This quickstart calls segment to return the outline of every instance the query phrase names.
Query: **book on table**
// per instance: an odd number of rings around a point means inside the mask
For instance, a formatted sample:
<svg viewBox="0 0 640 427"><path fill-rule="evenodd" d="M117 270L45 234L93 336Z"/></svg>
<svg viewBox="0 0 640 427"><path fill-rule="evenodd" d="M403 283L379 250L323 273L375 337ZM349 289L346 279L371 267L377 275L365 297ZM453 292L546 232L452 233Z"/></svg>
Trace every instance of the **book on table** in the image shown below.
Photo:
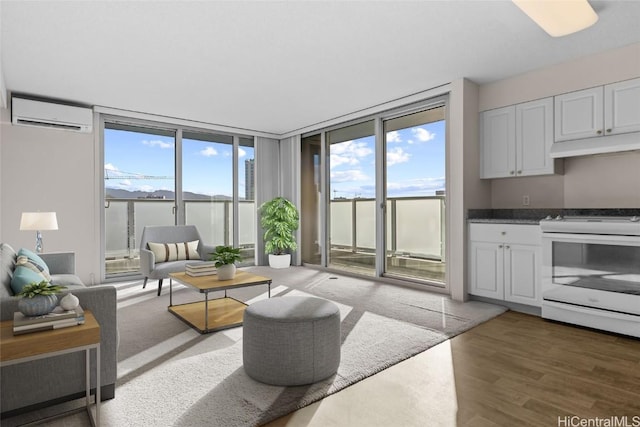
<svg viewBox="0 0 640 427"><path fill-rule="evenodd" d="M63 310L59 305L50 313L39 316L26 316L20 312L14 312L13 333L15 335L46 330L56 329L84 324L85 320L83 309L79 306L72 310Z"/></svg>
<svg viewBox="0 0 640 427"><path fill-rule="evenodd" d="M198 263L187 264L185 268L185 273L190 276L198 276L211 275L216 274L216 268L214 262L202 262Z"/></svg>

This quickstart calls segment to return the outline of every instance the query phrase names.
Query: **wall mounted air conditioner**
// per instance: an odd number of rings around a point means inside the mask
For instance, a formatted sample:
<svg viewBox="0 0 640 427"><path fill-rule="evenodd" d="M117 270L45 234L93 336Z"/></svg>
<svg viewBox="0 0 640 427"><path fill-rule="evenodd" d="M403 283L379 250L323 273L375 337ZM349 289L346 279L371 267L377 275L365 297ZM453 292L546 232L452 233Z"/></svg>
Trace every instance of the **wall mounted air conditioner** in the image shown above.
<svg viewBox="0 0 640 427"><path fill-rule="evenodd" d="M91 108L80 107L28 99L16 97L12 97L12 123L16 125L35 126L89 133L92 132L93 122L93 112Z"/></svg>

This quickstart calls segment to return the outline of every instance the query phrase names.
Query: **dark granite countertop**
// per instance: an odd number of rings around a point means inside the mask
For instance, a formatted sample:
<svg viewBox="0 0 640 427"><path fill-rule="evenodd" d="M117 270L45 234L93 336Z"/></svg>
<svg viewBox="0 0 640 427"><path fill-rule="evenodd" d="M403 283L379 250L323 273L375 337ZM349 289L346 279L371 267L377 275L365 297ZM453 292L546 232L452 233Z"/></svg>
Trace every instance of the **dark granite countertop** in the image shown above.
<svg viewBox="0 0 640 427"><path fill-rule="evenodd" d="M630 208L618 208L596 209L591 208L587 209L472 209L468 210L467 221L477 223L502 223L525 224L538 224L540 220L548 216L555 217L559 215L568 216L640 216L640 209Z"/></svg>

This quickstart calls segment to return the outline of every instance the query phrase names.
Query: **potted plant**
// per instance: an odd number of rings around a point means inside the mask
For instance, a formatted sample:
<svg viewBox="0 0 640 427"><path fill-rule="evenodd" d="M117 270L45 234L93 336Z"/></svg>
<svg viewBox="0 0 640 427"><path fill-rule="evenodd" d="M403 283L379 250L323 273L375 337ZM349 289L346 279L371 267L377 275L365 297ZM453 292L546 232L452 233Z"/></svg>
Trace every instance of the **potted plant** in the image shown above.
<svg viewBox="0 0 640 427"><path fill-rule="evenodd" d="M66 288L65 286L52 285L49 281L44 280L40 282L33 282L25 286L17 295L22 297L18 303L18 310L26 316L38 316L50 313L56 306L58 302L56 295Z"/></svg>
<svg viewBox="0 0 640 427"><path fill-rule="evenodd" d="M220 245L216 247L215 252L211 253L210 260L214 262L217 269L217 275L219 280L230 280L235 276L236 270L235 262L243 260L240 254L240 249L229 246Z"/></svg>
<svg viewBox="0 0 640 427"><path fill-rule="evenodd" d="M273 268L286 268L290 266L291 262L291 255L290 251L297 249L297 244L295 238L295 232L299 226L299 214L295 205L290 201L283 197L277 197L262 204L259 209L261 216L261 225L264 230L265 253L269 255L269 265Z"/></svg>

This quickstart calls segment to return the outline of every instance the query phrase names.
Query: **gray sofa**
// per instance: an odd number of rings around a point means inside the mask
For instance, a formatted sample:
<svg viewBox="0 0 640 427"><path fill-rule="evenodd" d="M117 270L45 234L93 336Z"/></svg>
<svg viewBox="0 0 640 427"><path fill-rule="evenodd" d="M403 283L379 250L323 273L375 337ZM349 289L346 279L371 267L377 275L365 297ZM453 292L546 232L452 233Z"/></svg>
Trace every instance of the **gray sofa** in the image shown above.
<svg viewBox="0 0 640 427"><path fill-rule="evenodd" d="M75 352L70 354L7 366L0 368L0 410L2 418L84 396L85 390L84 352ZM50 270L52 283L68 286L59 298L70 292L78 297L82 308L92 312L100 325L101 335L101 394L102 400L114 398L117 373L117 308L116 289L112 286L85 286L75 274L75 253L59 253L39 254ZM16 261L16 252L11 246L0 242L0 317L2 321L13 319L13 314L17 309L19 297L14 296L10 285ZM92 374L92 389L95 389L95 378ZM95 354L92 353L92 365L95 365ZM93 367L90 372L96 372Z"/></svg>
<svg viewBox="0 0 640 427"><path fill-rule="evenodd" d="M195 263L209 260L210 254L215 251L215 246L210 246L203 243L200 235L197 229L194 225L180 225L176 226L145 226L141 235L140 250L140 271L144 278L143 288L145 288L149 278L154 279L158 279L158 291L157 295L160 296L163 282L163 279L169 277L170 273L185 271L186 263ZM196 241L198 241L197 251L201 259L200 261L188 260L181 260L161 262L156 259L155 255L148 247L148 243L178 243Z"/></svg>

